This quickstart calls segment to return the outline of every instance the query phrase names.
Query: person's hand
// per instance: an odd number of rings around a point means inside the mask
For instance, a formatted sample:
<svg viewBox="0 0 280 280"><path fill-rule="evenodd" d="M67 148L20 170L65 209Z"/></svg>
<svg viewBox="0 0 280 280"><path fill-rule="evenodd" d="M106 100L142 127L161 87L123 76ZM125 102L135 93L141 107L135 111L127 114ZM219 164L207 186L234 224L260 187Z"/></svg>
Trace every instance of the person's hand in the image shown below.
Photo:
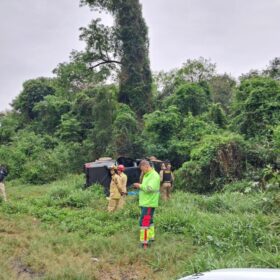
<svg viewBox="0 0 280 280"><path fill-rule="evenodd" d="M135 189L139 189L140 187L140 183L134 183L133 186Z"/></svg>

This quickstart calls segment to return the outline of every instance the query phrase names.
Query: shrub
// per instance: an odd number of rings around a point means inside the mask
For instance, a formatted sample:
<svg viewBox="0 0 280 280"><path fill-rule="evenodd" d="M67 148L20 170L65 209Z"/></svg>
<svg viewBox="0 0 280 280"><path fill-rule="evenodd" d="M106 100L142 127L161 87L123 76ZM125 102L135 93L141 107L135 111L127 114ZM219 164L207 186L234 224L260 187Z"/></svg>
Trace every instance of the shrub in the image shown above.
<svg viewBox="0 0 280 280"><path fill-rule="evenodd" d="M223 191L226 192L234 192L247 193L256 192L260 191L260 186L259 182L255 182L246 180L242 180L240 181L234 182L227 184L223 187Z"/></svg>
<svg viewBox="0 0 280 280"><path fill-rule="evenodd" d="M22 177L25 182L34 183L32 184L41 183L47 183L54 180L59 178L67 173L69 163L67 161L67 156L68 151L64 149L65 148L61 146L57 146L54 150L49 150L42 152L38 154L32 159L31 159L24 164L22 173Z"/></svg>
<svg viewBox="0 0 280 280"><path fill-rule="evenodd" d="M280 174L278 170L274 171L271 167L270 165L263 170L263 175L262 182L266 191L264 196L263 198L263 202L262 206L265 213L276 212L274 213L279 213L280 197Z"/></svg>
<svg viewBox="0 0 280 280"><path fill-rule="evenodd" d="M248 138L251 138L259 135L263 135L268 138L271 136L271 126L279 124L280 114L280 86L278 82L268 77L256 77L254 78L242 80L240 85L236 91L233 102L232 111L233 111L232 120L232 126L239 132L243 134Z"/></svg>
<svg viewBox="0 0 280 280"><path fill-rule="evenodd" d="M266 194L263 198L262 208L264 213L278 213L279 215L280 196L280 192L274 192L276 191L267 193Z"/></svg>
<svg viewBox="0 0 280 280"><path fill-rule="evenodd" d="M279 125L275 127L273 133L273 138L274 144L278 152L280 153L280 125Z"/></svg>
<svg viewBox="0 0 280 280"><path fill-rule="evenodd" d="M184 163L182 167L176 172L176 186L182 189L194 192L204 193L205 192L209 192L221 189L224 184L231 182L237 179L241 179L246 168L246 153L245 149L246 145L243 139L240 135L232 134L224 134L220 135L208 135L191 151L191 160Z"/></svg>

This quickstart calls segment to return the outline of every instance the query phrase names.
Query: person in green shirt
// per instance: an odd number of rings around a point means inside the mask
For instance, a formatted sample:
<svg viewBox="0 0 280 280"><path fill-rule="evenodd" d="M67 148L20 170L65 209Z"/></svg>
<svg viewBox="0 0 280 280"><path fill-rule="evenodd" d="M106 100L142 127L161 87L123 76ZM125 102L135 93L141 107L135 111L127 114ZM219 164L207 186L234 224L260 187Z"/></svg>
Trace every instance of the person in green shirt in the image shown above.
<svg viewBox="0 0 280 280"><path fill-rule="evenodd" d="M155 209L158 205L160 194L159 189L160 191L160 177L158 173L152 168L147 160L142 160L139 165L140 170L143 174L143 178L141 183L135 183L133 184L135 188L139 189L139 205L141 208L141 214L139 223L140 225L140 241L143 247L143 248L147 248L150 242L154 241L155 235L153 219Z"/></svg>

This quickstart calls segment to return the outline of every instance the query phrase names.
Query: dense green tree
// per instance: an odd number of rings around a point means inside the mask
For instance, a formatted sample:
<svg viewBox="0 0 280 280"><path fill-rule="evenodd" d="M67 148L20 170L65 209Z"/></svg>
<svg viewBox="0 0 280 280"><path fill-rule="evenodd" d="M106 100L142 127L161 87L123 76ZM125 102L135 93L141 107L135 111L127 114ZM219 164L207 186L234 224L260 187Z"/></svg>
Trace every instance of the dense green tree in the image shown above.
<svg viewBox="0 0 280 280"><path fill-rule="evenodd" d="M120 89L118 99L121 102L130 105L133 110L140 116L151 110L151 103L152 77L150 69L150 64L148 54L148 32L146 24L142 16L142 9L139 0L121 0L123 1L110 0L106 1L102 0L81 0L81 3L90 5L91 7L111 12L115 18L115 30L111 31L102 27L92 29L94 32L91 37L88 32L86 38L92 38L89 42L93 48L98 49L90 52L94 54L99 53L101 62L96 64L96 66L106 62L111 63L113 59L107 59L106 49L111 50L117 45L120 49L112 53L115 54L120 53L120 60L121 68L119 76ZM104 44L94 44L95 37L100 38L100 30L104 30L105 38L115 39L116 43L109 45L102 39L96 39ZM102 47L106 48L104 50L100 49Z"/></svg>
<svg viewBox="0 0 280 280"><path fill-rule="evenodd" d="M150 135L148 136L152 138L156 141L168 141L177 130L180 124L181 119L180 114L177 107L173 106L171 106L166 109L162 111L154 111L153 113L145 115L144 117L145 123L145 131Z"/></svg>
<svg viewBox="0 0 280 280"><path fill-rule="evenodd" d="M67 113L71 110L72 103L63 97L59 95L48 95L41 101L35 104L33 110L37 117L35 121L33 121L32 125L35 131L39 133L46 133L53 134L59 126L61 120L61 116Z"/></svg>
<svg viewBox="0 0 280 280"><path fill-rule="evenodd" d="M226 116L221 105L222 104L216 103L210 105L209 113L206 115L208 115L210 120L214 122L217 126L221 128L225 128L227 121Z"/></svg>
<svg viewBox="0 0 280 280"><path fill-rule="evenodd" d="M156 109L162 109L164 106L164 100L175 93L182 85L191 83L199 86L203 88L210 102L211 97L209 85L212 78L215 74L216 70L216 65L209 60L205 59L201 57L202 58L190 60L192 59L188 59L186 63L184 63L182 67L178 69L174 69L168 72L162 71L154 74L153 79L157 89L155 92L154 101Z"/></svg>
<svg viewBox="0 0 280 280"><path fill-rule="evenodd" d="M165 98L171 95L175 90L178 85L176 83L176 78L178 71L179 70L175 69L168 72L161 71L157 73L154 73L153 77L157 90L157 96L160 101Z"/></svg>
<svg viewBox="0 0 280 280"><path fill-rule="evenodd" d="M117 35L117 30L116 26L106 26L101 23L101 19L99 18L91 21L91 22L85 29L84 27L80 28L81 32L80 39L86 42L86 47L85 51L82 56L84 61L89 65L88 69L91 70L97 69L101 72L108 73L112 70L116 70L117 66L121 64L120 59L122 51L121 47L121 43Z"/></svg>
<svg viewBox="0 0 280 280"><path fill-rule="evenodd" d="M280 123L278 126L274 128L274 134L273 132L275 145L276 146L279 152L280 152Z"/></svg>
<svg viewBox="0 0 280 280"><path fill-rule="evenodd" d="M92 130L89 136L92 140L94 144L94 158L97 158L106 155L110 143L111 143L112 139L113 121L114 121L116 106L116 92L114 88L106 87L102 87L104 88L100 88L96 95L94 102L93 111L94 128Z"/></svg>
<svg viewBox="0 0 280 280"><path fill-rule="evenodd" d="M88 132L88 130L92 129L94 124L93 111L93 109L95 101L95 91L98 89L92 89L87 91L81 92L77 94L72 106L72 114L76 116L80 123L83 135L86 135Z"/></svg>
<svg viewBox="0 0 280 280"><path fill-rule="evenodd" d="M216 71L216 65L214 64L209 60L205 59L202 57L198 58L200 59L188 59L179 70L176 78L177 82L183 81L187 81L193 83L198 83L204 81L208 81L215 75Z"/></svg>
<svg viewBox="0 0 280 280"><path fill-rule="evenodd" d="M88 54L84 52L73 51L70 56L70 62L60 63L53 71L54 74L56 74L55 84L59 91L60 95L65 95L63 96L72 99L74 94L86 89L93 87L100 84L107 78L109 74L107 70L97 71L91 68L88 64Z"/></svg>
<svg viewBox="0 0 280 280"><path fill-rule="evenodd" d="M262 72L256 69L251 69L248 73L242 74L239 78L239 79L242 83L243 80L247 80L248 79L261 77L263 76Z"/></svg>
<svg viewBox="0 0 280 280"><path fill-rule="evenodd" d="M169 154L170 148L170 143L172 136L178 132L179 127L182 120L179 110L176 106L170 106L162 111L158 110L144 116L144 124L143 137L145 144L147 154L151 155L155 155L160 158L167 159Z"/></svg>
<svg viewBox="0 0 280 280"><path fill-rule="evenodd" d="M209 60L201 58L187 61L181 68L155 75L152 83L149 66L147 28L142 16L141 6L138 0L81 0L81 2L99 10L105 10L112 14L115 20L114 25L110 27L103 25L99 19L92 21L87 28L81 28L81 39L87 43L84 51L72 51L69 62L59 64L54 71L56 77L51 79L43 78L34 79L24 83L23 90L13 103L13 111L0 115L0 162L5 162L10 170L10 178L22 178L25 182L45 183L58 178L69 172L80 172L84 163L94 160L101 156L128 156L134 158L154 155L161 159L169 159L176 168L180 168L177 174L178 186L191 191L205 192L222 189L224 183L230 183L243 178L246 171L249 179L258 180L268 170L275 171L279 166L279 134L280 106L279 59L274 59L265 71L253 71L241 77L238 86L229 75L216 75L216 66ZM108 83L115 80L115 76L119 78L119 86ZM229 133L228 127L244 135ZM231 115L226 117L224 111ZM266 168L269 163L272 167Z"/></svg>
<svg viewBox="0 0 280 280"><path fill-rule="evenodd" d="M80 123L75 116L73 116L70 114L63 114L61 118L61 122L58 129L57 128L56 135L58 136L63 140L67 141L68 142L70 141L75 142L79 142L82 140L81 129L81 125Z"/></svg>
<svg viewBox="0 0 280 280"><path fill-rule="evenodd" d="M175 88L187 82L193 83L197 83L199 84L203 82L207 82L211 80L215 77L216 69L216 65L209 60L200 57L199 59L189 59L184 63L182 67L178 69L174 69L168 72L161 71L161 72L154 74L154 80L158 88L159 94L166 97L174 92Z"/></svg>
<svg viewBox="0 0 280 280"><path fill-rule="evenodd" d="M52 80L47 78L39 78L30 80L24 82L22 92L14 99L12 103L12 107L16 110L21 113L25 120L29 121L35 119L37 116L33 109L36 104L41 101L47 96L55 93L55 89L53 85Z"/></svg>
<svg viewBox="0 0 280 280"><path fill-rule="evenodd" d="M194 117L190 112L183 120L175 133L173 133L171 141L169 141L169 151L168 158L172 161L174 166L178 168L185 162L189 160L191 151L201 140L201 139L207 135L216 134L218 133L218 128L213 122L209 122L209 117L206 121L201 118L204 116L198 117Z"/></svg>
<svg viewBox="0 0 280 280"><path fill-rule="evenodd" d="M119 103L116 110L116 116L113 123L112 138L111 148L113 153L116 157L120 156L124 156L134 158L140 153L142 152L141 145L140 147L138 142L140 133L137 121L137 118L135 114L128 105Z"/></svg>
<svg viewBox="0 0 280 280"><path fill-rule="evenodd" d="M279 123L275 128L274 126L273 133L273 149L276 156L275 157L274 164L275 162L275 170L277 167L279 171L280 167L280 121ZM280 179L278 182L280 183ZM278 176L279 177L280 173Z"/></svg>
<svg viewBox="0 0 280 280"><path fill-rule="evenodd" d="M224 75L217 75L211 78L209 82L209 85L212 96L213 102L221 104L223 108L226 112L228 111L228 107L232 99L233 92L236 85L236 81L231 77L227 74L222 74Z"/></svg>
<svg viewBox="0 0 280 280"><path fill-rule="evenodd" d="M278 82L270 78L260 77L248 79L244 80L243 79L235 94L233 105L233 117L232 124L235 129L248 137L248 138L257 136L268 137L271 133L271 129L270 127L279 123L280 115L280 86Z"/></svg>
<svg viewBox="0 0 280 280"><path fill-rule="evenodd" d="M8 112L4 114L1 114L0 117L0 144L2 145L7 144L12 141L12 139L15 135L20 126L20 120L19 122L20 117L19 114L18 114L14 112Z"/></svg>
<svg viewBox="0 0 280 280"><path fill-rule="evenodd" d="M207 111L207 107L210 102L210 98L209 93L203 86L193 83L184 83L176 90L174 94L168 97L164 102L164 106L166 107L171 105L175 105L179 110L182 115L186 115L190 112L195 116Z"/></svg>
<svg viewBox="0 0 280 280"><path fill-rule="evenodd" d="M119 101L130 105L136 111L138 115L142 115L147 112L151 112L151 93L152 77L150 69L150 64L148 54L148 32L146 24L142 16L141 6L138 0L128 0L122 1L122 5L117 14L117 23L119 27L119 36L122 43L123 56L121 60L122 66L120 76L120 86Z"/></svg>
<svg viewBox="0 0 280 280"><path fill-rule="evenodd" d="M266 75L267 75L272 78L278 80L280 80L280 57L277 57L270 61L270 62L268 67L262 72Z"/></svg>

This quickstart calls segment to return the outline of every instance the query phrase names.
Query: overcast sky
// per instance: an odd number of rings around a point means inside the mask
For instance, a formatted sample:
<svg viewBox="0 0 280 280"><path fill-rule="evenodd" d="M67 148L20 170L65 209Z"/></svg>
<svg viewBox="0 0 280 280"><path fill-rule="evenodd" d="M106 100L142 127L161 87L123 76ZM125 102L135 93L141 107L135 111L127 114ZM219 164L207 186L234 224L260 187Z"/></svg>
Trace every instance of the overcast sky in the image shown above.
<svg viewBox="0 0 280 280"><path fill-rule="evenodd" d="M280 56L280 0L140 0L143 6L143 13L149 28L151 66L153 71L168 70L179 67L189 58L197 58L201 56L215 62L219 73L227 72L235 77L252 69L261 69L268 65L269 61L275 57ZM61 62L67 61L72 49L81 50L85 46L79 40L79 27L86 26L95 15L87 7L79 8L79 0L0 0L0 49L0 111L9 108L9 104L15 96L19 94L22 88L22 83L26 80L42 76L52 77L52 70ZM110 18L106 15L105 22L109 22Z"/></svg>

